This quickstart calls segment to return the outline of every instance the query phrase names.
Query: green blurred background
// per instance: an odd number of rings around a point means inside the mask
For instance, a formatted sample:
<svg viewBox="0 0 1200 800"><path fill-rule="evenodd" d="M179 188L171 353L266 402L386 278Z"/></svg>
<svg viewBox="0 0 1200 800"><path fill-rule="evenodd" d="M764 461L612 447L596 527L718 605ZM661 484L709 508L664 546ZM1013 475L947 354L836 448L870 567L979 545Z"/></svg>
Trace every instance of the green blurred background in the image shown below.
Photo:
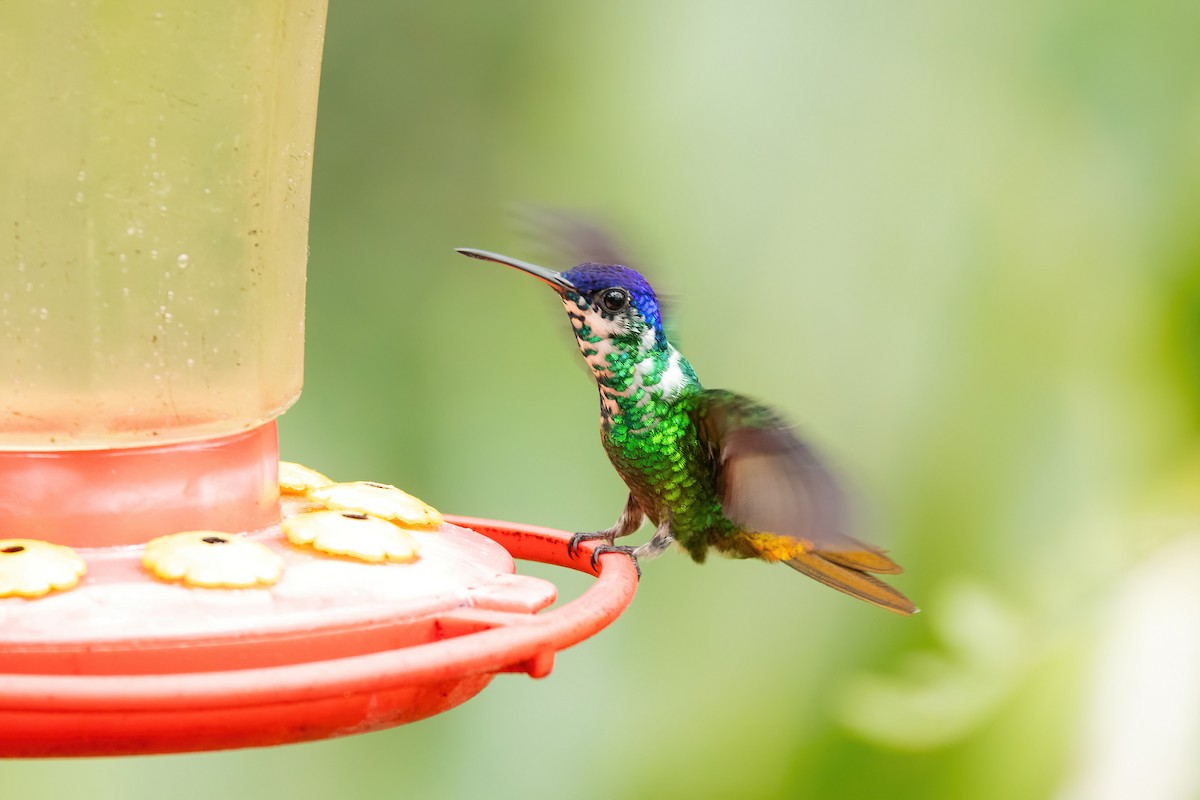
<svg viewBox="0 0 1200 800"><path fill-rule="evenodd" d="M591 530L611 523L625 497L596 440L597 402L554 295L512 271L455 256L453 246L483 247L536 261L547 256L513 221L527 205L583 210L606 218L673 298L673 331L704 382L768 399L805 428L850 478L865 504L868 531L909 570L896 581L925 611L904 620L824 589L784 569L717 559L700 568L676 553L650 564L632 607L613 627L560 656L549 679L501 676L479 697L443 716L387 732L272 750L116 760L0 763L0 795L7 798L746 797L878 798L1195 797L1200 787L1200 556L1197 491L1200 480L1200 6L1190 0L1022 2L990 6L944 2L471 2L428 4L332 0L324 62L312 205L306 391L280 424L284 454L342 479L389 480L449 512ZM525 565L577 595L588 579Z"/></svg>

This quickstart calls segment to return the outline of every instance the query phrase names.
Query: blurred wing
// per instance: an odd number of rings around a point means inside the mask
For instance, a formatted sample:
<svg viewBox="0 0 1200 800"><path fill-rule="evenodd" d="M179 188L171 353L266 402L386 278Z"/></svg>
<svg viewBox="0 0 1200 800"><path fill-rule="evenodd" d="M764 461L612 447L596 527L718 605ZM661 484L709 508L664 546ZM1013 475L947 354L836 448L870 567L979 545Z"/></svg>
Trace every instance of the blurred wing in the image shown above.
<svg viewBox="0 0 1200 800"><path fill-rule="evenodd" d="M588 262L606 264L617 264L636 269L636 265L629 262L629 253L622 243L612 234L609 228L595 218L579 213L549 208L528 208L517 214L520 226L533 242L533 246L542 250L549 263L572 265Z"/></svg>
<svg viewBox="0 0 1200 800"><path fill-rule="evenodd" d="M903 570L881 551L848 535L849 521L845 498L833 477L804 443L797 439L778 416L767 407L727 391L705 391L694 400L692 418L700 438L708 450L726 517L748 530L800 545L784 549L786 565L828 586L898 614L909 615L918 610L908 598L870 573L895 574Z"/></svg>
<svg viewBox="0 0 1200 800"><path fill-rule="evenodd" d="M699 434L711 453L726 517L749 530L776 534L800 541L825 560L853 570L881 573L899 573L902 569L879 550L849 536L850 516L845 497L836 481L810 448L796 437L783 420L768 407L731 392L710 389L699 397L692 416Z"/></svg>

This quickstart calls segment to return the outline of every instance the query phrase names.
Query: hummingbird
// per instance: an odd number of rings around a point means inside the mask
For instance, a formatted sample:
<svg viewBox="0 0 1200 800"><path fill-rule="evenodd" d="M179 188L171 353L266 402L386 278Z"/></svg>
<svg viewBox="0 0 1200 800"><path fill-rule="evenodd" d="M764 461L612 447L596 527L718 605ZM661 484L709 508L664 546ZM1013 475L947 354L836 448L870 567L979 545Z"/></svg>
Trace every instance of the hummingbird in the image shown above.
<svg viewBox="0 0 1200 800"><path fill-rule="evenodd" d="M909 599L874 575L899 573L903 570L881 550L850 536L847 504L838 483L809 446L797 438L783 418L769 407L732 391L704 389L689 361L667 340L659 301L650 283L635 270L620 264L585 262L563 272L483 250L460 248L457 253L515 268L540 280L557 293L565 308L579 348L599 388L601 440L610 461L630 492L617 522L605 530L574 534L567 548L573 558L584 541L599 541L591 556L592 568L604 553L619 552L632 558L641 576L640 561L657 557L675 543L701 564L711 549L730 557L780 562L823 584L890 611L907 616L919 610ZM636 533L647 517L656 528L649 541L638 546L617 545L614 540Z"/></svg>

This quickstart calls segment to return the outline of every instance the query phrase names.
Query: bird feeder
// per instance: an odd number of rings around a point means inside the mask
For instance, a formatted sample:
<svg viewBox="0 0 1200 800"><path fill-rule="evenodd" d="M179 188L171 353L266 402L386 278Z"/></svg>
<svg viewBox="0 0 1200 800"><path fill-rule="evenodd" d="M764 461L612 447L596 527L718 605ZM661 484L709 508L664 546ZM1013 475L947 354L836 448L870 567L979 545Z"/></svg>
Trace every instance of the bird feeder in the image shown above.
<svg viewBox="0 0 1200 800"><path fill-rule="evenodd" d="M604 628L630 603L636 584L634 566L624 557L602 556L597 580L582 596L553 610L554 584L515 572L514 557L590 571L588 552L572 560L562 531L443 515L393 486L337 482L294 464L280 472L275 419L297 399L301 386L308 203L325 0L216 0L188 9L137 0L13 0L0 9L0 106L8 110L0 135L0 571L0 756L63 756L174 752L279 744L374 730L431 716L473 697L499 672L549 673L555 652Z"/></svg>

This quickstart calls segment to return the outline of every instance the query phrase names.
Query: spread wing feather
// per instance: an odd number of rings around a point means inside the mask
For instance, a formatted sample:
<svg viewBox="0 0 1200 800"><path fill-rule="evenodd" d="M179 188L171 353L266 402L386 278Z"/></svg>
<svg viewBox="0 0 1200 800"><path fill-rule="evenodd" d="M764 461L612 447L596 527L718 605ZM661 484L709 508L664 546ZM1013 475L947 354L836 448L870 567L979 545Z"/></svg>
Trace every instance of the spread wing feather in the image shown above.
<svg viewBox="0 0 1200 800"><path fill-rule="evenodd" d="M794 435L786 423L769 408L731 391L707 390L693 399L692 419L710 457L726 517L748 530L786 537L802 545L802 554L785 562L801 572L832 587L894 611L911 614L916 608L901 594L867 573L896 574L903 570L881 550L851 537L848 501L834 478L811 449Z"/></svg>
<svg viewBox="0 0 1200 800"><path fill-rule="evenodd" d="M709 389L697 397L692 415L699 436L709 449L726 516L749 530L781 534L833 552L854 552L865 546L846 534L850 526L848 506L839 485L810 448L796 437L782 419L769 408L733 392Z"/></svg>

